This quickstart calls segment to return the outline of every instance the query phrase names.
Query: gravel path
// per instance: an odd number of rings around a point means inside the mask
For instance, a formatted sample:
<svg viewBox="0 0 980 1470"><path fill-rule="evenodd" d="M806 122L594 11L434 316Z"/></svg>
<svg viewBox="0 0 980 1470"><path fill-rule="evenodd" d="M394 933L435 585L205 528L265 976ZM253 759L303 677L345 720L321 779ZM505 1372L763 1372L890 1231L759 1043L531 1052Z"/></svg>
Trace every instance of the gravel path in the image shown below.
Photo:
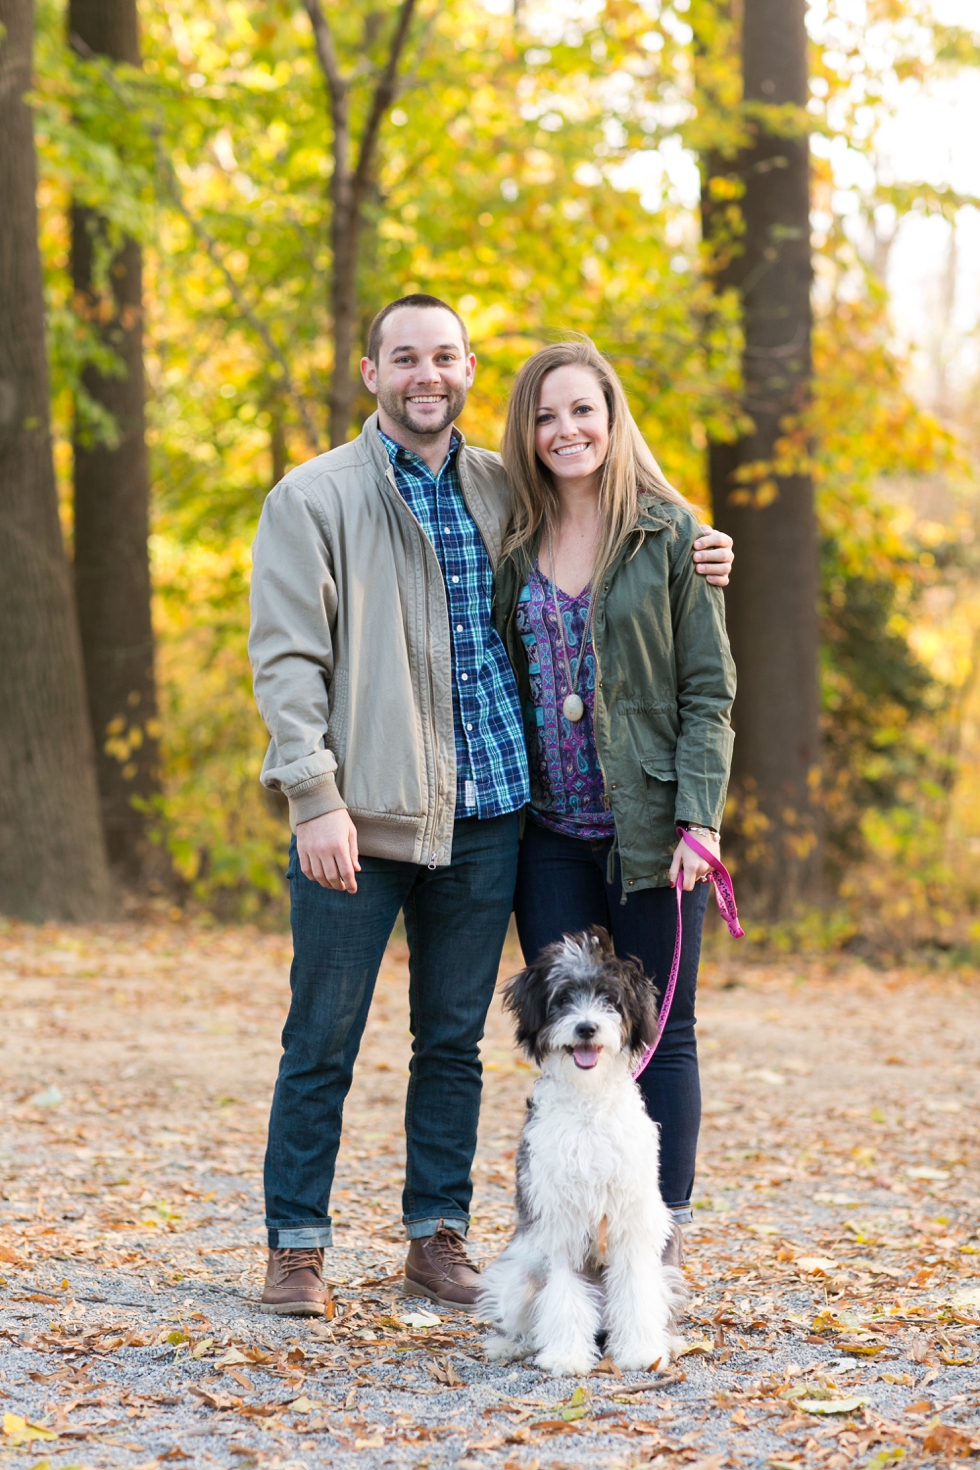
<svg viewBox="0 0 980 1470"><path fill-rule="evenodd" d="M130 925L96 929L0 927L0 1416L0 1452L21 1467L271 1466L451 1467L466 1470L568 1470L580 1467L837 1467L940 1463L980 1454L980 1236L977 1232L980 985L975 974L936 976L803 962L756 964L726 944L705 967L699 1031L706 1103L695 1227L689 1231L687 1273L694 1295L684 1329L689 1351L667 1375L597 1373L577 1382L482 1360L479 1325L465 1316L430 1313L397 1292L405 1248L398 1219L407 1036L405 946L391 944L349 1104L335 1203L338 1246L327 1259L338 1313L329 1325L262 1317L254 1308L264 1268L260 1161L287 989L287 941L246 931ZM487 1260L510 1230L513 1157L531 1071L513 1052L506 1022L495 1006L485 1046L486 1088L476 1184L473 1254Z"/></svg>

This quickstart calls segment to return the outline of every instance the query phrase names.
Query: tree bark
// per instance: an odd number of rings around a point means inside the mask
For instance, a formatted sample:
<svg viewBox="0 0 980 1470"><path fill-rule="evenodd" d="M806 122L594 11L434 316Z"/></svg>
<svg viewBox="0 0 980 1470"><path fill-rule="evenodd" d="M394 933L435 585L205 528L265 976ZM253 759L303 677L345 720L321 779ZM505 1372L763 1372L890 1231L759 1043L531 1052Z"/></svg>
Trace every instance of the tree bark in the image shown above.
<svg viewBox="0 0 980 1470"><path fill-rule="evenodd" d="M86 392L112 415L119 431L116 445L89 444L76 424L74 448L75 520L75 582L89 706L94 735L103 826L110 861L125 881L139 884L160 861L160 853L146 842L147 813L133 805L133 797L148 803L160 790L148 537L149 478L145 438L141 257L139 243L127 238L110 261L107 284L98 282L97 255L110 249L105 221L92 209L76 205L72 211L72 268L77 308L87 315L124 366L124 377L105 376L90 365L81 375ZM137 67L140 63L136 0L69 0L69 30L93 52Z"/></svg>
<svg viewBox="0 0 980 1470"><path fill-rule="evenodd" d="M0 910L28 920L93 920L112 912L112 896L99 817L93 748L85 701L80 645L59 519L49 426L49 384L36 208L36 162L31 111L24 99L32 84L33 0L0 0L0 380Z"/></svg>
<svg viewBox="0 0 980 1470"><path fill-rule="evenodd" d="M758 913L775 918L820 887L818 547L812 483L807 474L769 475L757 480L738 478L744 467L772 460L786 418L805 409L811 373L809 169L807 137L789 137L767 128L765 118L751 121L752 143L727 168L715 158L707 165L745 188L740 204L744 233L720 247L719 286L739 289L744 319L744 403L756 429L737 443L710 446L710 473L715 523L735 538L739 565L727 594L728 624L739 677L733 781L735 848L743 891ZM805 0L744 0L741 52L745 103L805 106L807 98ZM710 239L715 217L709 179L704 219Z"/></svg>

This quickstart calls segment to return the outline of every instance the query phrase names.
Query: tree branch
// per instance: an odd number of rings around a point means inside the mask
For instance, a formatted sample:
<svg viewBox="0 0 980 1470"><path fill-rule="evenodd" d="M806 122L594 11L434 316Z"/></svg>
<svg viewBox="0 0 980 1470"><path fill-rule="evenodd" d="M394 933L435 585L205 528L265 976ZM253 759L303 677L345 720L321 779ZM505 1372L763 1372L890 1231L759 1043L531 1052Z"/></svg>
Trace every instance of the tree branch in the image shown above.
<svg viewBox="0 0 980 1470"><path fill-rule="evenodd" d="M330 26L319 0L304 0L304 5L311 22L318 59L326 82L334 128L334 170L333 191L334 201L344 207L349 175L350 135L349 104L349 81L343 74Z"/></svg>
<svg viewBox="0 0 980 1470"><path fill-rule="evenodd" d="M363 132L353 187L354 199L358 205L363 198L370 182L377 142L381 124L396 95L398 87L398 69L405 46L414 12L416 0L403 0L387 63L376 87L370 113ZM319 0L310 0L311 4Z"/></svg>
<svg viewBox="0 0 980 1470"><path fill-rule="evenodd" d="M171 160L163 145L161 124L151 120L148 124L159 177L174 206L185 220L222 276L238 309L282 371L284 387L296 406L310 447L317 453L319 446L319 436L304 397L296 387L286 359L267 326L250 306L237 282L221 256L217 240L192 213L185 203L179 181ZM70 38L70 44L77 54L87 61L96 64L110 87L127 108L132 109L133 101L128 89L119 80L112 69L74 32Z"/></svg>

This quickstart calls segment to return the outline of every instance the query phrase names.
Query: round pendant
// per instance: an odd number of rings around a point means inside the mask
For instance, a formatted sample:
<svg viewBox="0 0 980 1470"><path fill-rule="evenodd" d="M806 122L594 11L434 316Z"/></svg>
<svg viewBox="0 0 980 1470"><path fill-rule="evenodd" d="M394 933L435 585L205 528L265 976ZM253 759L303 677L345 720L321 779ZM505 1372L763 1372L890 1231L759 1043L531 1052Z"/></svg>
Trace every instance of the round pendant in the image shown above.
<svg viewBox="0 0 980 1470"><path fill-rule="evenodd" d="M574 724L582 719L585 712L585 707L583 701L579 695L573 692L566 696L563 703L562 710L564 717Z"/></svg>

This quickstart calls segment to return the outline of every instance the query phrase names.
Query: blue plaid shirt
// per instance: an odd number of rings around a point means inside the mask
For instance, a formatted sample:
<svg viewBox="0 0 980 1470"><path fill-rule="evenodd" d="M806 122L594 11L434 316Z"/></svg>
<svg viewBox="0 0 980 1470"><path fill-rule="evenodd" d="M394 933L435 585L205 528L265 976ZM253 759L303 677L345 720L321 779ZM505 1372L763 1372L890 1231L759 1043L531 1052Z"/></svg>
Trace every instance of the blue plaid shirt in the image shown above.
<svg viewBox="0 0 980 1470"><path fill-rule="evenodd" d="M453 712L457 771L456 817L490 818L519 810L529 799L528 770L518 688L505 648L491 620L493 577L487 549L463 499L457 464L459 441L455 436L449 453L437 476L418 455L394 442L379 430L379 436L392 464L396 486L432 544L444 576L451 627Z"/></svg>

